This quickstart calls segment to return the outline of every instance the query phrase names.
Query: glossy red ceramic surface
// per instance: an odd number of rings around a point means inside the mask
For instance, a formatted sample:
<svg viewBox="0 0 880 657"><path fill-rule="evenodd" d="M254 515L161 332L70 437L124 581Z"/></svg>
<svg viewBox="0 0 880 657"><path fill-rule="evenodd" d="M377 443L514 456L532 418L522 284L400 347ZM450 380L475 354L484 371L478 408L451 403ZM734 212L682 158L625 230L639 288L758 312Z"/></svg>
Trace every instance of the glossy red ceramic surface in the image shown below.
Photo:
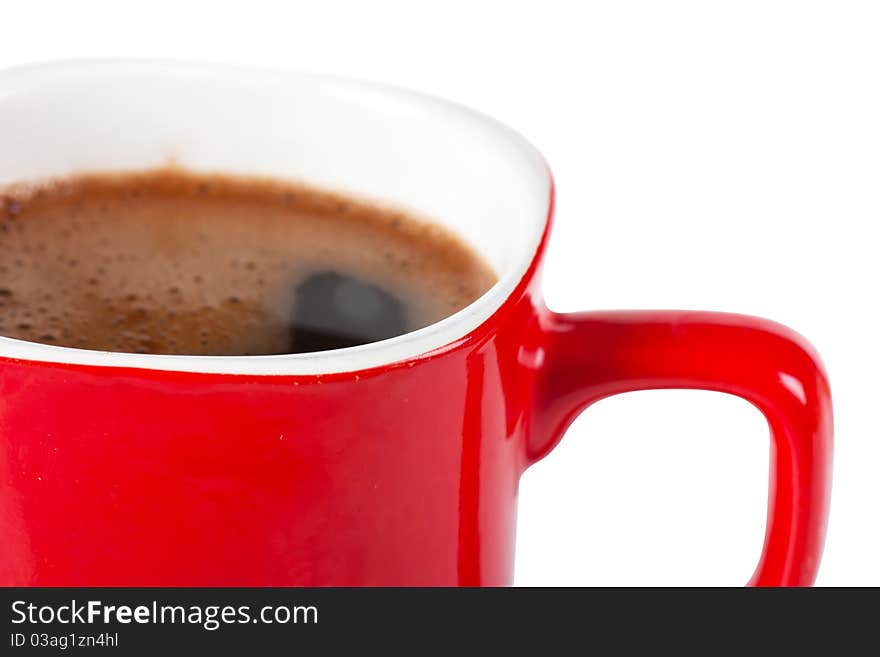
<svg viewBox="0 0 880 657"><path fill-rule="evenodd" d="M680 388L713 390L737 395L754 404L765 416L772 436L768 524L763 554L750 583L757 585L810 585L815 579L824 541L831 481L832 413L829 387L817 355L803 338L779 324L751 317L718 313L674 311L622 311L559 315L545 312L542 316L546 363L540 371L533 427L526 441L529 458L539 458L553 446L577 414L593 402L618 393L647 389Z"/></svg>
<svg viewBox="0 0 880 657"><path fill-rule="evenodd" d="M701 388L741 395L764 412L774 435L767 542L753 584L801 585L813 582L820 557L828 506L832 426L828 385L815 355L802 339L776 324L740 316L677 312L555 314L545 309L538 290L543 243L522 283L492 318L460 341L419 358L370 370L322 376L232 376L0 360L0 585L74 585L507 585L512 579L517 487L522 471L552 448L573 418L590 403L615 393L650 388Z"/></svg>

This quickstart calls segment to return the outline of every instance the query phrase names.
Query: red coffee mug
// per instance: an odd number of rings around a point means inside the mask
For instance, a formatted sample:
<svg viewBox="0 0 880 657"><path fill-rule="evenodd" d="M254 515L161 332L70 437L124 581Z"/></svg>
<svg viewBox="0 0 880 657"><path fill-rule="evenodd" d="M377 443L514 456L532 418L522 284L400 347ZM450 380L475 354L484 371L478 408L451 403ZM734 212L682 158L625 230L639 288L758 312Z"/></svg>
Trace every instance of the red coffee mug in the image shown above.
<svg viewBox="0 0 880 657"><path fill-rule="evenodd" d="M360 82L223 67L147 62L92 62L41 66L0 73L0 184L91 170L145 169L173 160L186 167L291 178L417 208L467 238L499 272L500 281L473 305L430 327L375 344L313 354L249 357L191 357L92 352L0 338L0 585L238 586L297 585L506 585L512 578L517 487L522 472L551 449L577 414L599 399L622 392L660 388L710 389L742 396L764 412L773 436L769 515L764 549L752 585L809 585L815 579L823 544L829 497L833 421L828 383L814 351L800 336L775 323L737 315L676 311L553 313L542 302L539 276L553 210L551 177L540 155L515 133L483 116L431 97Z"/></svg>

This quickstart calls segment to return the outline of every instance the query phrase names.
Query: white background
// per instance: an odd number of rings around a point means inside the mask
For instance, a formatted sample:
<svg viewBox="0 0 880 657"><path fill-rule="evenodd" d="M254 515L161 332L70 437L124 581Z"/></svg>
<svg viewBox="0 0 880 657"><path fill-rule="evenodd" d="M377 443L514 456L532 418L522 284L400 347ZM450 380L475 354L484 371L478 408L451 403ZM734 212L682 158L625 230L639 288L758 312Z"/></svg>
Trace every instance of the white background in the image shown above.
<svg viewBox="0 0 880 657"><path fill-rule="evenodd" d="M544 152L554 171L558 188L557 222L546 269L546 297L552 309L665 308L724 310L767 316L789 324L807 336L823 354L835 399L837 444L831 521L819 585L880 585L880 440L878 368L880 169L880 12L873 2L653 2L332 2L60 1L27 0L0 4L0 67L75 56L154 56L248 63L369 78L442 95L490 113L523 133ZM521 488L516 582L521 585L732 585L745 582L758 558L765 523L768 435L760 414L740 399L710 393L666 391L633 394L601 402L582 415L554 453L525 474Z"/></svg>

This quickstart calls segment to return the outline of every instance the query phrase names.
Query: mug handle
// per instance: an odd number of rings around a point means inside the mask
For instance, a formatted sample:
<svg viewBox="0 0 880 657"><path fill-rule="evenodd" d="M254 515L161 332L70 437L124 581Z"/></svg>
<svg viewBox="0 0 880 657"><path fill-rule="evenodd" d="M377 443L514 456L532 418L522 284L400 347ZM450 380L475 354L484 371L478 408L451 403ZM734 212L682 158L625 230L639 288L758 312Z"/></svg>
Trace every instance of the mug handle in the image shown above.
<svg viewBox="0 0 880 657"><path fill-rule="evenodd" d="M763 552L749 586L808 586L814 582L823 547L830 495L833 432L831 397L826 375L816 352L800 335L776 323L752 317L722 313L675 311L629 311L558 314L547 311L540 317L543 355L536 379L536 410L527 447L527 463L532 463L550 451L576 416L592 403L615 394L640 390L673 388L710 390L737 395L752 403L764 414L772 434L768 516Z"/></svg>

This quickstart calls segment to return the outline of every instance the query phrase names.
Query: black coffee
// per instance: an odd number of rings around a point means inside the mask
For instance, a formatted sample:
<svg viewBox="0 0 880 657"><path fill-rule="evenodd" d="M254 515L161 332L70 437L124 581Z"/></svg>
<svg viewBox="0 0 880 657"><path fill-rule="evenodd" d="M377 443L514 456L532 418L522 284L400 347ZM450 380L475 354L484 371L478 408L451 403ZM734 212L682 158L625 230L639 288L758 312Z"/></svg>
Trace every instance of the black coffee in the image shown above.
<svg viewBox="0 0 880 657"><path fill-rule="evenodd" d="M152 172L81 176L38 186L14 186L0 192L0 335L51 344L110 351L170 354L217 355L281 354L339 348L386 339L431 324L459 310L484 293L496 280L494 273L466 244L444 229L401 212L335 194L269 180L195 174L173 169Z"/></svg>

